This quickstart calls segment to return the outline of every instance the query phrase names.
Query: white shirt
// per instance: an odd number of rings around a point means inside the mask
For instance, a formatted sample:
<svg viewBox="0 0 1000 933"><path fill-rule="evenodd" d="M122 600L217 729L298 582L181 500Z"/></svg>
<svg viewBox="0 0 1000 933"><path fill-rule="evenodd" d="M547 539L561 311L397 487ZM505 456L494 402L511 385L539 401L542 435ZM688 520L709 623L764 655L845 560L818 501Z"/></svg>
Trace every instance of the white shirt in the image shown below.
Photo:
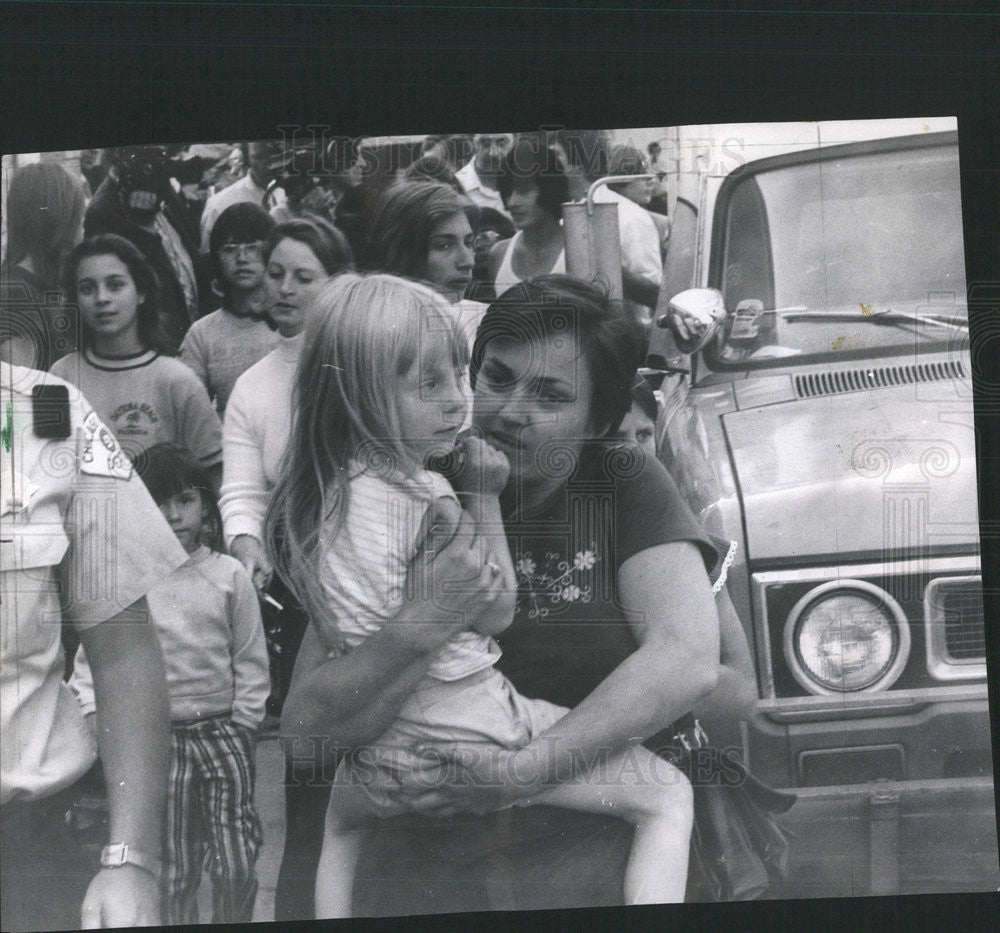
<svg viewBox="0 0 1000 933"><path fill-rule="evenodd" d="M594 193L594 203L616 203L618 207L620 242L623 267L635 276L659 287L662 279L662 268L659 231L649 212L624 196L602 185Z"/></svg>
<svg viewBox="0 0 1000 933"><path fill-rule="evenodd" d="M463 188L468 198L480 208L492 208L510 220L510 215L504 205L503 200L498 190L484 186L476 171L473 159L456 172L456 176Z"/></svg>
<svg viewBox="0 0 1000 933"><path fill-rule="evenodd" d="M62 618L73 621L78 630L88 629L120 613L186 561L186 555L147 490L107 428L71 387L65 413L69 420L66 439L44 439L36 436L34 385L66 385L57 377L0 362L0 411L4 411L6 442L0 446L3 508L0 512L0 629L0 803L47 796L73 783L91 767L97 750L73 696L63 681L64 660L60 637Z"/></svg>
<svg viewBox="0 0 1000 933"><path fill-rule="evenodd" d="M618 207L619 230L622 267L633 275L659 288L661 283L663 262L660 247L661 240L659 230L650 213L631 200L602 185L594 193L594 203L616 203ZM626 298L623 305L640 319L648 319L652 308Z"/></svg>
<svg viewBox="0 0 1000 933"><path fill-rule="evenodd" d="M239 534L249 534L263 542L263 525L273 489L279 477L281 461L290 436L292 417L292 396L296 371L304 334L284 339L277 348L241 375L236 382L227 404L223 427L223 480L219 502L227 547Z"/></svg>
<svg viewBox="0 0 1000 933"><path fill-rule="evenodd" d="M249 202L262 206L266 191L255 183L249 171L245 176L229 186L217 192L206 200L201 217L200 225L201 239L201 250L205 253L209 252L209 241L212 227L223 211L234 203Z"/></svg>
<svg viewBox="0 0 1000 933"><path fill-rule="evenodd" d="M410 563L420 544L420 530L426 512L439 497L458 501L448 481L438 473L421 469L414 477L380 475L381 471L365 469L352 460L347 510L333 538L325 531L326 549L321 569L321 578L330 610L323 619L315 620L329 647L335 644L338 631L349 649L357 646L399 613L404 601L404 587ZM432 660L426 675L437 680L454 681L491 667L501 656L496 640L469 629L455 634Z"/></svg>

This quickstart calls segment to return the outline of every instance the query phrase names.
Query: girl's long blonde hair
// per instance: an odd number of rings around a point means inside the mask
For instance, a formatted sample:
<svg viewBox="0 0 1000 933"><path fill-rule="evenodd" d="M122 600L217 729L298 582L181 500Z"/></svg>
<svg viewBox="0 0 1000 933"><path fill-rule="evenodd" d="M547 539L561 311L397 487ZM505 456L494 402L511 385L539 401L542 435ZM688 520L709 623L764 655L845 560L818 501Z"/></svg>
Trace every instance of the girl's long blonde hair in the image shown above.
<svg viewBox="0 0 1000 933"><path fill-rule="evenodd" d="M449 304L433 290L415 282L385 274L360 275L346 272L330 280L315 296L293 387L293 426L265 523L265 541L272 564L312 619L322 619L328 610L320 573L324 553L339 529L348 506L350 465L409 476L423 466L403 444L396 400L398 381L419 358L421 339L443 328L448 333L455 368L467 366L468 346L459 336Z"/></svg>

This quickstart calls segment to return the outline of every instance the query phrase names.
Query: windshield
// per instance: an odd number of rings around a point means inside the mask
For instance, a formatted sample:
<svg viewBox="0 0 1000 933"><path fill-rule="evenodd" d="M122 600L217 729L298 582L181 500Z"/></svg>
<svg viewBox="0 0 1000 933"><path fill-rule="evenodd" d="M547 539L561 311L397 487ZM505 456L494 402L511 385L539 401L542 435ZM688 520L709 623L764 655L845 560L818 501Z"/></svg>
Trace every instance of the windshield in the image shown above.
<svg viewBox="0 0 1000 933"><path fill-rule="evenodd" d="M952 346L967 335L958 153L954 145L836 157L808 164L784 166L746 176L720 195L721 262L713 264L714 284L722 290L728 315L727 324L706 357L712 368L722 368L809 362L910 351L935 345Z"/></svg>

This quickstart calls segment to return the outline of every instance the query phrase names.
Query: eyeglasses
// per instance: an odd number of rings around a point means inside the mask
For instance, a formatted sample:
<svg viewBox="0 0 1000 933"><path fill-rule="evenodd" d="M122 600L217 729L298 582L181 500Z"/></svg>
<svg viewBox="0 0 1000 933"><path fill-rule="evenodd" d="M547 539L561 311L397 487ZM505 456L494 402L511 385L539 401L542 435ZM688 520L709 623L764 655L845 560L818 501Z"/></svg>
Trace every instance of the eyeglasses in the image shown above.
<svg viewBox="0 0 1000 933"><path fill-rule="evenodd" d="M232 260L238 257L242 252L250 261L260 261L263 257L263 253L264 243L260 241L245 243L227 243L222 245L219 250L220 255L227 260Z"/></svg>

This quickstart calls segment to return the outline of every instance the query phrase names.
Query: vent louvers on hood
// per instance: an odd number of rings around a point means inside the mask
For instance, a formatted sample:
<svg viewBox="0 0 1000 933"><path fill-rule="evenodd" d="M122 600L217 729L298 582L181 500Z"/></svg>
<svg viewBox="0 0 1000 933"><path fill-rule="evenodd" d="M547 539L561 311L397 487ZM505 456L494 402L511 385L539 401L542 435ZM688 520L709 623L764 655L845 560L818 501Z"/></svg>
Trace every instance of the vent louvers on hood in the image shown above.
<svg viewBox="0 0 1000 933"><path fill-rule="evenodd" d="M961 378L965 376L963 364L959 361L887 366L869 369L861 369L803 374L795 376L795 388L798 399L870 390L874 388Z"/></svg>

